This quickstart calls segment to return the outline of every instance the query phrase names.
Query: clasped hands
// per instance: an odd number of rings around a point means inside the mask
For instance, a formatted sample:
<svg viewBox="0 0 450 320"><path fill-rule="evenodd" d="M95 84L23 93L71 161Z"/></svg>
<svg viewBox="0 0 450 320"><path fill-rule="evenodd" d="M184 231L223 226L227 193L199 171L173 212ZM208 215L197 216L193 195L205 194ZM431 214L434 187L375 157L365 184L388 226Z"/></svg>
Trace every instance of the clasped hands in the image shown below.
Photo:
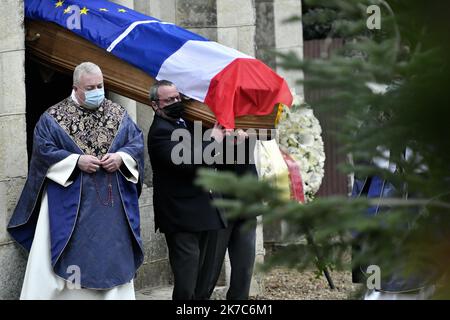
<svg viewBox="0 0 450 320"><path fill-rule="evenodd" d="M79 157L78 164L79 169L87 173L93 173L97 171L101 167L110 173L117 171L123 163L122 157L117 153L109 153L105 155L100 160L96 157L91 155L82 155Z"/></svg>

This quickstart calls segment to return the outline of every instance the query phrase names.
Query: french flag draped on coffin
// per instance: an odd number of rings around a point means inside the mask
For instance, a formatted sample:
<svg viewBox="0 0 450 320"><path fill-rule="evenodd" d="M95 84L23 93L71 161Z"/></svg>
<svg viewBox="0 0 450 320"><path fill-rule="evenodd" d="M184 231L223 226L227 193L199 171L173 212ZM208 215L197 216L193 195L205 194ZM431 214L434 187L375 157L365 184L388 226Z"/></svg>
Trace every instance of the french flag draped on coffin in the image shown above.
<svg viewBox="0 0 450 320"><path fill-rule="evenodd" d="M233 49L207 39L173 24L168 23L105 0L25 0L25 16L30 19L49 21L68 29L91 42L142 70L158 80L164 79L172 81L184 95L207 104L215 115L218 122L226 128L234 128L234 117L249 115L266 115L272 112L276 103L291 105L293 99L285 80L260 61Z"/></svg>

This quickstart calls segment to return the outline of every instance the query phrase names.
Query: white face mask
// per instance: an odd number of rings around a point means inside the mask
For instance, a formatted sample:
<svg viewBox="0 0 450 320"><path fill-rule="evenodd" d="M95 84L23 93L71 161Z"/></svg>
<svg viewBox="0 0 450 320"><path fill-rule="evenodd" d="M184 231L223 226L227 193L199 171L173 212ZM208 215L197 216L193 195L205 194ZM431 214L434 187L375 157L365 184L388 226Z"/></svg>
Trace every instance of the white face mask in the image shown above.
<svg viewBox="0 0 450 320"><path fill-rule="evenodd" d="M105 96L104 92L104 88L100 88L100 89L91 90L89 91L85 91L85 101L83 105L85 107L90 110L94 110L98 109L98 108L104 100Z"/></svg>

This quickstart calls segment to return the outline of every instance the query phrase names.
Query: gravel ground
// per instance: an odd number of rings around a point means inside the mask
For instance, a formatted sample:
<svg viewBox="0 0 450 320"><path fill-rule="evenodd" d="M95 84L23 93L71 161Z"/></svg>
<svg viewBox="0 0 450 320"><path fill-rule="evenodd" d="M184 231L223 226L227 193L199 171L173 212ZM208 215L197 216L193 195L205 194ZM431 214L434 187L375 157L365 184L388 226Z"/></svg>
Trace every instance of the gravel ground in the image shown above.
<svg viewBox="0 0 450 320"><path fill-rule="evenodd" d="M360 288L360 285L356 285L351 282L351 271L339 272L331 272L331 277L337 289L331 290L324 275L317 279L314 271L306 271L300 272L293 270L278 267L263 275L263 279L265 291L262 295L251 297L252 299L263 300L333 300L354 299L350 294Z"/></svg>

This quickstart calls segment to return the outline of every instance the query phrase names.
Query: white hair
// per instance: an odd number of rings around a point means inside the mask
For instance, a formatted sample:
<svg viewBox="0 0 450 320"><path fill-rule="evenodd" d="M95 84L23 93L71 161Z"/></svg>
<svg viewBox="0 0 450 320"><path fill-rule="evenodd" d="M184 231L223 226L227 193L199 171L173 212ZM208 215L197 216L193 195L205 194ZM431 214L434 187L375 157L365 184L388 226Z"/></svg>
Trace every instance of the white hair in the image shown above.
<svg viewBox="0 0 450 320"><path fill-rule="evenodd" d="M73 74L73 84L79 84L80 79L83 73L84 74L102 74L102 72L99 66L91 62L83 62L76 67Z"/></svg>

